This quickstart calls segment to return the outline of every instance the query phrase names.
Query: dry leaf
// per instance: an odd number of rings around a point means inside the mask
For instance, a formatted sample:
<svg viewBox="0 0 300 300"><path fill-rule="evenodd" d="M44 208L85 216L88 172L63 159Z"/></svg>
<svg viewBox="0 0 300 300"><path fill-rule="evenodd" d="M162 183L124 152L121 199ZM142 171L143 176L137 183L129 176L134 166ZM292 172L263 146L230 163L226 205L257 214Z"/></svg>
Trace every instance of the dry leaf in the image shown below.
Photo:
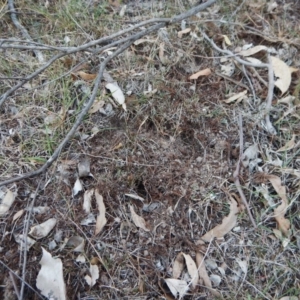
<svg viewBox="0 0 300 300"><path fill-rule="evenodd" d="M45 222L35 226L31 227L29 234L36 239L40 239L47 236L54 227L56 224L56 220L55 218L51 218L46 221Z"/></svg>
<svg viewBox="0 0 300 300"><path fill-rule="evenodd" d="M137 195L133 194L125 194L125 196L132 198L136 200L140 200L140 201L144 202L144 199L141 197Z"/></svg>
<svg viewBox="0 0 300 300"><path fill-rule="evenodd" d="M267 51L268 49L268 47L261 45L257 46L256 46L252 48L245 50L243 50L237 53L239 55L246 56L250 56L255 54L261 51Z"/></svg>
<svg viewBox="0 0 300 300"><path fill-rule="evenodd" d="M20 246L20 251L23 251L25 248L27 252L36 242L35 240L27 236L26 237L22 234L15 234L14 236L15 240Z"/></svg>
<svg viewBox="0 0 300 300"><path fill-rule="evenodd" d="M91 210L91 200L94 193L94 189L89 190L85 191L84 196L83 209L85 212L85 213L89 214Z"/></svg>
<svg viewBox="0 0 300 300"><path fill-rule="evenodd" d="M225 100L222 100L226 103L230 103L235 101L238 100L238 102L239 102L244 99L245 95L247 94L247 90L243 90L245 91L235 94L229 98Z"/></svg>
<svg viewBox="0 0 300 300"><path fill-rule="evenodd" d="M90 269L89 267L90 275L92 276L87 275L84 277L87 283L90 287L93 287L96 283L96 281L99 277L99 269L97 265L95 264L90 264Z"/></svg>
<svg viewBox="0 0 300 300"><path fill-rule="evenodd" d="M135 213L133 206L130 205L131 216L134 223L137 227L141 228L146 231L151 231L146 227L146 223L144 219Z"/></svg>
<svg viewBox="0 0 300 300"><path fill-rule="evenodd" d="M182 280L181 280L171 278L165 279L165 281L168 286L169 289L175 298L179 294L180 299L186 294L189 289L189 287L186 281Z"/></svg>
<svg viewBox="0 0 300 300"><path fill-rule="evenodd" d="M85 263L86 261L85 256L83 254L79 254L75 261L81 263Z"/></svg>
<svg viewBox="0 0 300 300"><path fill-rule="evenodd" d="M122 105L123 109L126 111L125 97L122 91L118 85L114 83L107 83L105 87L111 92L113 98L121 105Z"/></svg>
<svg viewBox="0 0 300 300"><path fill-rule="evenodd" d="M195 289L197 285L199 280L199 276L198 271L196 264L192 258L190 257L192 256L182 253L183 257L184 255L185 260L189 275L190 275L191 279L191 285L192 289Z"/></svg>
<svg viewBox="0 0 300 300"><path fill-rule="evenodd" d="M66 292L65 285L63 277L63 266L61 260L57 258L53 258L49 252L42 248L43 254L42 258L40 262L41 265L41 269L38 274L36 282L36 287L40 290L42 295L49 299L54 300L54 299L58 300L62 300L66 299Z"/></svg>
<svg viewBox="0 0 300 300"><path fill-rule="evenodd" d="M232 230L232 229L236 224L237 218L237 214L239 211L239 209L236 201L230 195L230 212L228 216L224 217L222 224L218 225L214 228L212 229L203 236L202 235L201 239L196 242L196 244L202 244L203 242L204 241L209 242L214 238L221 238L226 234Z"/></svg>
<svg viewBox="0 0 300 300"><path fill-rule="evenodd" d="M84 248L85 242L83 238L79 236L73 236L67 241L68 242L64 245L68 247L73 247L72 251L75 252L84 252Z"/></svg>
<svg viewBox="0 0 300 300"><path fill-rule="evenodd" d="M176 258L173 265L172 277L176 279L178 279L180 276L184 268L184 258L182 254L183 253L179 253Z"/></svg>
<svg viewBox="0 0 300 300"><path fill-rule="evenodd" d="M22 216L24 212L23 208L22 210L20 210L16 213L14 214L13 218L13 222Z"/></svg>
<svg viewBox="0 0 300 300"><path fill-rule="evenodd" d="M164 55L164 48L165 44L163 41L161 44L160 42L159 49L159 57L162 64L167 64L168 60Z"/></svg>
<svg viewBox="0 0 300 300"><path fill-rule="evenodd" d="M275 80L275 84L281 91L283 95L288 89L291 83L291 71L288 65L278 58L273 56L271 56L271 61L273 68L274 73L277 78L276 82Z"/></svg>
<svg viewBox="0 0 300 300"><path fill-rule="evenodd" d="M281 198L282 202L278 207L274 209L274 216L278 224L279 228L285 236L289 237L290 235L290 230L289 232L290 225L290 221L284 217L286 210L288 206L288 200L286 194L286 187L281 185L281 180L278 176L272 175L267 175L267 178L271 183L273 187L279 196Z"/></svg>
<svg viewBox="0 0 300 300"><path fill-rule="evenodd" d="M99 100L99 99L95 101L94 102L88 113L91 114L98 112L104 105L106 103L102 100Z"/></svg>
<svg viewBox="0 0 300 300"><path fill-rule="evenodd" d="M6 194L4 197L0 205L0 216L1 216L7 213L13 203L15 199L15 197L13 193L8 188Z"/></svg>
<svg viewBox="0 0 300 300"><path fill-rule="evenodd" d="M76 196L79 192L83 190L83 187L79 178L78 177L74 185L73 190L73 196Z"/></svg>
<svg viewBox="0 0 300 300"><path fill-rule="evenodd" d="M293 133L292 139L286 143L283 147L279 148L276 152L283 152L293 149L295 146L295 139L296 135L294 134Z"/></svg>
<svg viewBox="0 0 300 300"><path fill-rule="evenodd" d="M75 73L75 75L80 77L82 79L87 81L91 81L95 79L97 76L97 74L89 74L82 71L78 71L80 72Z"/></svg>
<svg viewBox="0 0 300 300"><path fill-rule="evenodd" d="M95 195L98 208L99 213L97 217L95 231L95 235L96 235L101 232L101 231L107 222L107 220L105 216L106 210L103 200L103 197L99 194L98 190L95 190Z"/></svg>
<svg viewBox="0 0 300 300"><path fill-rule="evenodd" d="M230 46L231 45L233 44L231 42L227 35L222 35L226 44Z"/></svg>
<svg viewBox="0 0 300 300"><path fill-rule="evenodd" d="M157 42L155 41L157 40L143 39L140 39L136 40L133 44L137 46L138 45L142 43L148 42L153 43Z"/></svg>
<svg viewBox="0 0 300 300"><path fill-rule="evenodd" d="M200 280L203 280L204 285L206 286L213 295L217 297L221 297L221 294L212 288L211 280L210 279L205 266L204 259L203 255L199 252L197 252L196 255L196 260L199 276Z"/></svg>
<svg viewBox="0 0 300 300"><path fill-rule="evenodd" d="M178 32L178 37L181 38L182 38L183 35L189 33L191 30L191 28L187 28Z"/></svg>
<svg viewBox="0 0 300 300"><path fill-rule="evenodd" d="M203 76L207 76L211 74L211 70L209 68L205 68L207 69L204 69L194 74L189 77L190 80L197 79L199 78L197 77Z"/></svg>

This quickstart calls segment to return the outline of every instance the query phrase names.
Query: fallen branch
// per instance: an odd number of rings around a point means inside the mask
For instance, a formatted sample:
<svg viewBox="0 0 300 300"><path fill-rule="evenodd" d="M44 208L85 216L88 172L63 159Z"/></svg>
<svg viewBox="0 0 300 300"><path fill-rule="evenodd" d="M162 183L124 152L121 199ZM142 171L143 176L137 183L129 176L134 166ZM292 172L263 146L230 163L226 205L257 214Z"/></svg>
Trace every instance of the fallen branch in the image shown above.
<svg viewBox="0 0 300 300"><path fill-rule="evenodd" d="M268 88L268 94L266 99L265 116L265 127L266 131L273 135L277 135L276 129L275 129L270 121L269 112L270 112L272 103L274 87L274 77L272 64L270 59L270 55L268 52L268 64L264 63L257 64L253 63L251 63L242 59L235 54L229 50L225 49L222 49L215 44L213 40L208 37L205 33L206 32L201 31L202 34L206 41L208 41L214 49L220 52L230 56L242 65L257 68L267 68L268 70L268 77L269 81Z"/></svg>
<svg viewBox="0 0 300 300"><path fill-rule="evenodd" d="M92 93L88 102L79 114L74 124L63 140L54 151L52 155L42 167L32 172L0 182L0 186L6 185L15 182L28 178L40 175L48 169L59 156L61 152L74 134L92 105L96 97L105 68L108 62L123 52L132 45L132 43L147 34L173 23L182 21L184 19L196 14L202 10L213 4L217 0L210 0L205 3L197 6L188 11L173 18L160 19L160 23L152 26L138 33L111 43L105 46L100 49L96 49L94 53L98 53L110 47L124 43L123 45L119 47L116 51L105 59L100 65L97 77L95 81ZM53 57L43 66L27 77L21 82L2 95L0 99L0 106L5 100L10 95L20 87L33 78L42 72L56 60L68 54L84 50L90 47L97 45L100 41L103 42L120 35L120 32L104 38L98 40L98 43L94 41L78 47L77 50L73 49L64 53L60 53ZM137 28L146 22L142 22L134 27ZM145 23L157 22L156 21L150 20Z"/></svg>
<svg viewBox="0 0 300 300"><path fill-rule="evenodd" d="M253 217L248 203L241 187L239 179L240 166L242 158L243 150L243 136L242 117L240 113L238 122L239 126L239 133L240 143L239 141L240 149L240 153L236 168L233 175L234 178L234 182L242 200L242 201L246 208L250 219L255 229L257 226L255 221Z"/></svg>

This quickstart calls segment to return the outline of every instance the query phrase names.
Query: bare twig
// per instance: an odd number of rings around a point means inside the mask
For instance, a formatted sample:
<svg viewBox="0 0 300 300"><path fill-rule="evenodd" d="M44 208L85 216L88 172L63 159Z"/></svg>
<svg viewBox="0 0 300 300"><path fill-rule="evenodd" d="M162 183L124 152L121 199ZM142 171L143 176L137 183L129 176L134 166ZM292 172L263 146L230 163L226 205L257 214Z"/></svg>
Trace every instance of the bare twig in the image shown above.
<svg viewBox="0 0 300 300"><path fill-rule="evenodd" d="M8 0L8 5L11 15L12 22L13 22L16 27L20 30L24 38L28 40L29 41L33 40L32 39L29 34L27 30L25 28L18 20L16 15L16 11L14 5L13 0ZM38 59L40 63L43 63L44 61L43 54L38 50L33 50L34 53Z"/></svg>
<svg viewBox="0 0 300 300"><path fill-rule="evenodd" d="M243 150L243 136L242 117L240 113L239 116L239 122L238 120L239 128L239 133L240 143L239 141L240 149L240 155L237 163L236 170L235 170L233 175L234 179L234 182L242 200L246 208L250 219L255 229L257 227L256 223L253 217L248 203L242 189L240 184L239 177L240 166L242 158Z"/></svg>
<svg viewBox="0 0 300 300"><path fill-rule="evenodd" d="M10 270L9 273L10 279L13 285L15 292L17 296L18 300L22 300L21 296L20 298L20 293L19 293L17 285L15 280L14 273L13 274Z"/></svg>
<svg viewBox="0 0 300 300"><path fill-rule="evenodd" d="M91 96L87 104L79 114L73 126L59 145L55 150L52 155L42 167L35 171L27 173L21 176L13 178L0 182L0 186L1 186L39 175L47 170L58 157L63 149L72 137L81 123L84 117L92 105L96 97L105 68L108 62L126 50L132 43L146 34L157 30L167 25L167 22L172 23L178 22L195 14L213 4L217 0L210 0L205 3L197 6L190 10L171 19L166 19L168 21L154 25L145 30L131 36L112 43L102 48L101 51L105 48L105 49L124 42L124 44L116 50L113 54L108 57L101 63ZM66 52L58 54L50 59L47 64L29 76L24 80L8 91L0 98L0 106L6 98L27 81L33 78L44 70L56 60L66 54ZM85 49L82 45L76 49L79 51ZM91 46L94 42L91 42L85 45ZM75 50L71 50L69 53L77 52ZM107 38L111 38L113 35ZM96 50L98 53L100 50ZM120 33L117 33L118 36Z"/></svg>
<svg viewBox="0 0 300 300"><path fill-rule="evenodd" d="M25 226L23 231L24 241L23 261L22 274L21 286L20 293L20 298L18 299L23 299L24 290L25 284L26 271L27 259L27 238L29 227L29 223L31 216L33 208L37 195L38 190L39 190L42 179L40 179L38 185L36 189L31 203L28 209L28 211L27 215L25 219Z"/></svg>
<svg viewBox="0 0 300 300"><path fill-rule="evenodd" d="M10 268L1 260L0 259L0 263L9 271L20 280L21 280L23 279L19 276ZM34 292L40 299L44 299L44 297L37 291L26 282L23 283Z"/></svg>

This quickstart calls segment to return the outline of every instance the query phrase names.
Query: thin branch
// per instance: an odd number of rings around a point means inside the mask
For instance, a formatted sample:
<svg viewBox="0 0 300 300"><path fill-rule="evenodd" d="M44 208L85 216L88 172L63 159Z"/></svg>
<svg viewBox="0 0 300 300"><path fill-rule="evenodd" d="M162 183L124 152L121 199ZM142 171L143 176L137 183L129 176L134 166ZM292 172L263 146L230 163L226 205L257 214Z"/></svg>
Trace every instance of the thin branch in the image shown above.
<svg viewBox="0 0 300 300"><path fill-rule="evenodd" d="M0 259L0 264L1 264L9 271L20 280L21 280L23 279L19 276L10 268L1 260ZM26 282L23 283L34 292L40 299L44 299L44 297L37 291Z"/></svg>
<svg viewBox="0 0 300 300"><path fill-rule="evenodd" d="M24 38L28 40L29 41L33 40L32 39L29 34L25 27L19 22L16 15L16 11L14 5L13 0L8 0L8 5L10 12L12 21L16 27L20 30ZM39 51L37 50L33 50L33 51L41 64L42 63L44 62L43 54Z"/></svg>
<svg viewBox="0 0 300 300"><path fill-rule="evenodd" d="M33 208L37 195L38 190L39 190L42 179L43 178L41 178L36 189L31 203L28 209L28 211L27 215L25 219L25 226L23 231L24 241L23 261L22 274L21 287L20 291L20 295L19 299L23 299L24 290L25 284L26 271L27 259L27 239L29 227L29 224Z"/></svg>
<svg viewBox="0 0 300 300"><path fill-rule="evenodd" d="M242 158L243 150L243 136L242 117L240 113L238 122L239 126L239 133L240 143L239 141L240 149L240 155L237 163L236 170L235 170L233 175L234 179L234 182L242 200L246 208L250 219L255 229L257 227L256 223L253 217L248 203L241 187L239 179L240 166Z"/></svg>
<svg viewBox="0 0 300 300"><path fill-rule="evenodd" d="M125 38L106 46L101 49L125 42L125 44L121 46L111 55L104 60L100 65L100 66L97 78L96 78L93 90L89 100L87 104L82 110L79 114L74 124L63 140L58 146L55 150L52 155L42 167L32 172L27 173L21 176L12 178L4 181L0 182L0 186L1 186L39 175L47 170L53 163L57 159L61 152L72 137L81 123L84 117L87 113L92 105L96 97L105 68L108 62L120 54L133 44L132 43L146 34L154 31L164 27L167 23L159 23L148 28L128 38ZM180 22L180 21L193 15L213 4L217 0L210 0L205 3L195 7L192 9L169 20L169 23ZM23 85L26 81L25 80L20 83L4 94L0 100L0 106L7 97L11 94L19 87ZM50 66L54 61L63 56L67 54L65 53L58 54L48 61L47 66ZM34 78L33 74L37 75L47 68L44 66L41 68L28 77L27 76L27 81ZM77 48L82 50L82 46ZM70 53L76 52L72 50ZM89 43L85 45L92 45Z"/></svg>

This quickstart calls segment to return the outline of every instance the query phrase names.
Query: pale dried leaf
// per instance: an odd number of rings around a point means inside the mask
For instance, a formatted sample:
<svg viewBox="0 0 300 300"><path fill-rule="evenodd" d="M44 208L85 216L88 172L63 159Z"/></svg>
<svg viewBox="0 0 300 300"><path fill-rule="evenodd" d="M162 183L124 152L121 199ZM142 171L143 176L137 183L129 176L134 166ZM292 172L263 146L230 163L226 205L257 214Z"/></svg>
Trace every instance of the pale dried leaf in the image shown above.
<svg viewBox="0 0 300 300"><path fill-rule="evenodd" d="M175 297L179 296L180 299L186 294L189 289L189 287L186 281L182 280L181 280L170 278L166 279L165 280L165 281L169 289L173 295Z"/></svg>
<svg viewBox="0 0 300 300"><path fill-rule="evenodd" d="M262 61L256 58L251 57L247 57L244 59L250 62L250 63L258 65L262 65L264 63Z"/></svg>
<svg viewBox="0 0 300 300"><path fill-rule="evenodd" d="M256 46L252 48L245 50L243 50L237 53L239 55L246 56L250 56L255 54L261 51L267 51L268 49L268 47L261 45L257 46Z"/></svg>
<svg viewBox="0 0 300 300"><path fill-rule="evenodd" d="M271 183L273 187L279 196L281 198L282 202L278 207L274 209L274 216L276 221L277 221L279 228L286 237L290 236L290 230L289 232L290 226L290 221L284 217L288 206L288 200L286 194L286 187L281 185L281 180L278 176L272 175L268 175L267 178Z"/></svg>
<svg viewBox="0 0 300 300"><path fill-rule="evenodd" d="M78 177L74 185L73 190L73 196L76 196L79 192L83 190L83 187L79 178Z"/></svg>
<svg viewBox="0 0 300 300"><path fill-rule="evenodd" d="M96 219L93 213L91 213L79 223L82 225L87 225L85 226L96 223Z"/></svg>
<svg viewBox="0 0 300 300"><path fill-rule="evenodd" d="M79 236L73 236L66 242L65 246L67 247L71 247L73 248L72 251L75 252L84 252L84 248L85 242L83 238Z"/></svg>
<svg viewBox="0 0 300 300"><path fill-rule="evenodd" d="M105 102L102 100L96 99L98 100L95 100L93 104L88 113L91 114L93 114L97 112L104 106Z"/></svg>
<svg viewBox="0 0 300 300"><path fill-rule="evenodd" d="M94 193L94 189L90 189L90 190L85 191L84 196L83 209L85 212L85 213L89 214L91 210L91 203L92 197Z"/></svg>
<svg viewBox="0 0 300 300"><path fill-rule="evenodd" d="M229 98L224 100L222 100L226 103L231 103L237 100L238 101L242 100L246 95L247 94L247 90L243 90L245 91L235 94Z"/></svg>
<svg viewBox="0 0 300 300"><path fill-rule="evenodd" d="M220 285L221 281L221 277L219 275L213 274L211 275L209 276L211 277L209 277L214 287L216 287Z"/></svg>
<svg viewBox="0 0 300 300"><path fill-rule="evenodd" d="M51 218L46 221L45 222L35 226L31 227L31 229L29 233L33 238L40 239L47 236L50 232L55 226L57 221L56 220L55 218Z"/></svg>
<svg viewBox="0 0 300 300"><path fill-rule="evenodd" d="M212 229L203 236L201 238L196 244L201 244L202 241L210 242L212 239L217 238L221 238L235 227L237 219L237 214L239 210L237 203L233 198L234 197L230 197L230 211L229 215L224 218L221 224Z"/></svg>
<svg viewBox="0 0 300 300"><path fill-rule="evenodd" d="M247 262L246 260L242 260L238 258L236 258L236 260L239 265L241 269L244 274L247 274L248 266Z"/></svg>
<svg viewBox="0 0 300 300"><path fill-rule="evenodd" d="M273 68L274 73L277 78L276 82L275 80L275 84L281 91L283 95L288 89L291 83L291 70L290 70L288 65L277 57L271 56L271 61Z"/></svg>
<svg viewBox="0 0 300 300"><path fill-rule="evenodd" d="M101 196L98 191L99 190L95 190L95 195L98 208L99 213L97 217L95 229L95 235L96 235L101 232L107 222L107 220L105 216L106 210L103 200L102 194Z"/></svg>
<svg viewBox="0 0 300 300"><path fill-rule="evenodd" d="M79 254L75 261L81 263L85 263L86 261L86 259L84 255L83 254Z"/></svg>
<svg viewBox="0 0 300 300"><path fill-rule="evenodd" d="M296 296L286 296L279 299L280 300L298 300L300 299Z"/></svg>
<svg viewBox="0 0 300 300"><path fill-rule="evenodd" d="M180 276L184 268L184 258L182 254L183 253L179 253L176 258L173 265L172 277L176 279L178 279Z"/></svg>
<svg viewBox="0 0 300 300"><path fill-rule="evenodd" d="M189 77L190 80L197 79L201 76L207 76L211 74L211 70L208 68L201 70L194 74Z"/></svg>
<svg viewBox="0 0 300 300"><path fill-rule="evenodd" d="M1 216L7 213L13 203L15 199L15 197L14 193L7 189L6 195L4 197L0 205L0 216Z"/></svg>
<svg viewBox="0 0 300 300"><path fill-rule="evenodd" d="M22 210L20 210L16 213L14 214L13 218L13 222L22 216L24 212L23 208Z"/></svg>
<svg viewBox="0 0 300 300"><path fill-rule="evenodd" d="M27 252L36 242L35 240L27 236L26 237L22 234L15 234L14 236L15 240L20 246L20 251L23 251L25 248Z"/></svg>
<svg viewBox="0 0 300 300"><path fill-rule="evenodd" d="M211 281L207 272L206 267L204 261L204 256L199 252L197 252L196 255L196 261L198 269L199 276L200 280L202 280L204 284L214 296L219 297L221 296L221 294L212 288L212 286Z"/></svg>
<svg viewBox="0 0 300 300"><path fill-rule="evenodd" d="M91 264L89 269L90 273L91 276L87 275L84 277L87 283L90 287L93 287L96 283L96 281L99 277L99 269L97 265L95 264L96 265Z"/></svg>
<svg viewBox="0 0 300 300"><path fill-rule="evenodd" d="M191 285L192 289L195 289L198 283L199 279L198 270L196 264L192 258L190 257L192 256L182 253L185 259L186 264L188 272L191 278Z"/></svg>
<svg viewBox="0 0 300 300"><path fill-rule="evenodd" d="M293 149L295 146L295 139L296 135L294 133L292 136L292 139L286 143L283 147L279 148L276 152L283 152Z"/></svg>
<svg viewBox="0 0 300 300"><path fill-rule="evenodd" d="M183 35L189 33L191 30L191 28L187 28L178 32L178 37L181 38L182 38Z"/></svg>
<svg viewBox="0 0 300 300"><path fill-rule="evenodd" d="M66 292L65 285L63 277L63 268L62 261L58 258L53 258L49 252L42 248L43 254L42 258L40 262L41 266L41 269L38 274L36 282L36 287L40 290L42 295L49 299L63 300L66 299Z"/></svg>
<svg viewBox="0 0 300 300"><path fill-rule="evenodd" d="M244 167L248 167L250 162L251 161L256 159L258 155L259 151L258 146L257 144L252 144L254 145L249 146L244 152L242 156L242 163Z"/></svg>
<svg viewBox="0 0 300 300"><path fill-rule="evenodd" d="M231 42L227 35L222 35L226 44L230 46L231 45L233 44Z"/></svg>
<svg viewBox="0 0 300 300"><path fill-rule="evenodd" d="M137 227L141 228L146 231L151 231L146 227L146 223L144 219L135 213L133 206L130 205L131 216L134 223Z"/></svg>
<svg viewBox="0 0 300 300"><path fill-rule="evenodd" d="M47 212L50 208L47 206L36 206L38 207L33 207L32 209L32 213L35 214L43 214ZM31 209L29 208L24 209L27 211L28 211Z"/></svg>
<svg viewBox="0 0 300 300"><path fill-rule="evenodd" d="M105 87L111 92L112 96L115 100L117 102L121 105L125 104L125 97L122 91L118 85L113 83L107 83Z"/></svg>
<svg viewBox="0 0 300 300"><path fill-rule="evenodd" d="M132 44L137 45L144 43L150 42L151 43L155 43L156 41L157 40L143 39L139 39L137 40Z"/></svg>
<svg viewBox="0 0 300 300"><path fill-rule="evenodd" d="M141 197L135 194L131 194L128 193L124 195L131 198L132 198L136 200L140 200L140 201L144 202L144 198Z"/></svg>
<svg viewBox="0 0 300 300"><path fill-rule="evenodd" d="M90 170L90 159L88 157L84 157L84 158L80 160L77 167L78 167L78 174L79 178L86 177L91 175Z"/></svg>

